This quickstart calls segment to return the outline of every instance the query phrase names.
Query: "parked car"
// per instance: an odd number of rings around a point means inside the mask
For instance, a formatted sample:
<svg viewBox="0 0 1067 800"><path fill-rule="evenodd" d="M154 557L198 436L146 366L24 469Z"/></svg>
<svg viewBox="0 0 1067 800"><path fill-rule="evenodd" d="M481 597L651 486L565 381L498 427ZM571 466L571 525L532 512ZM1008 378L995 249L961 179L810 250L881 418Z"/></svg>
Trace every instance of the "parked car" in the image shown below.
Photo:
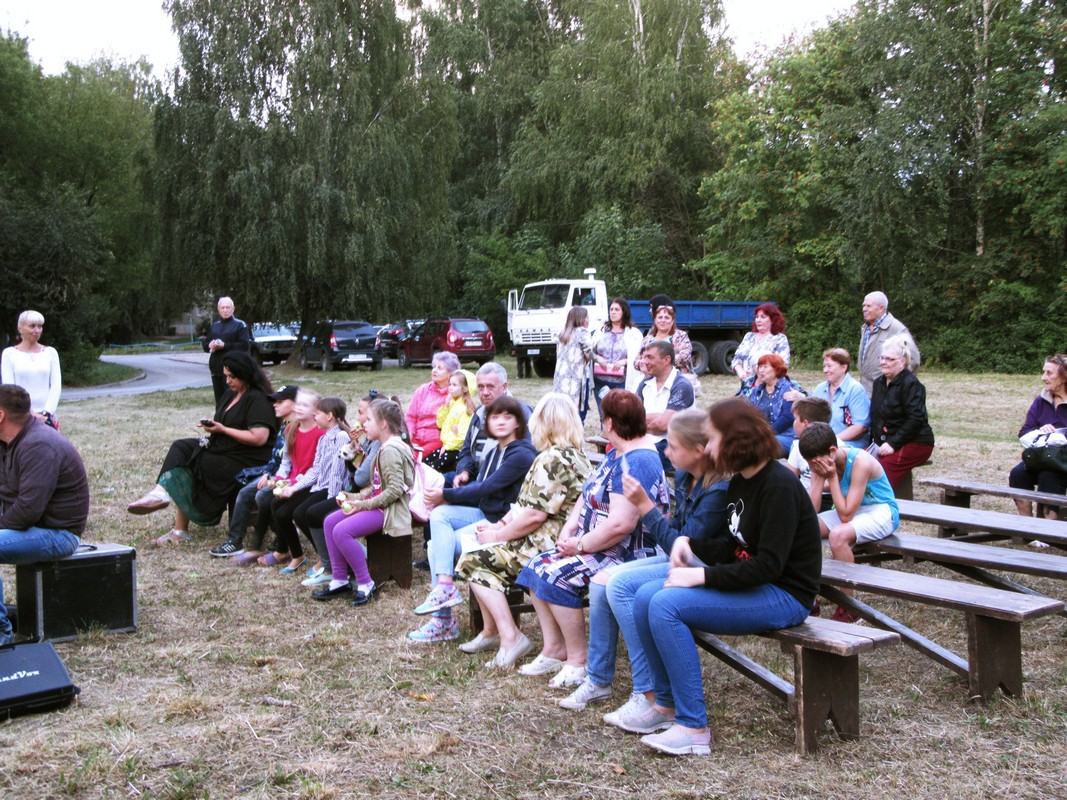
<svg viewBox="0 0 1067 800"><path fill-rule="evenodd" d="M268 362L277 364L286 360L297 347L299 328L299 323L286 323L264 322L252 324L252 332L251 355L261 364Z"/></svg>
<svg viewBox="0 0 1067 800"><path fill-rule="evenodd" d="M373 370L380 370L382 366L382 353L376 327L365 321L323 321L312 326L310 334L303 339L300 352L300 366L306 368L318 365L324 372L346 366L369 366Z"/></svg>
<svg viewBox="0 0 1067 800"><path fill-rule="evenodd" d="M430 362L438 351L452 351L463 361L475 361L481 365L495 358L495 344L492 332L483 320L472 318L431 318L415 329L408 338L401 343L398 358L402 367L408 367L415 363Z"/></svg>
<svg viewBox="0 0 1067 800"><path fill-rule="evenodd" d="M389 358L399 358L400 344L408 338L414 330L420 326L424 321L423 319L410 319L387 324L380 333L383 356Z"/></svg>

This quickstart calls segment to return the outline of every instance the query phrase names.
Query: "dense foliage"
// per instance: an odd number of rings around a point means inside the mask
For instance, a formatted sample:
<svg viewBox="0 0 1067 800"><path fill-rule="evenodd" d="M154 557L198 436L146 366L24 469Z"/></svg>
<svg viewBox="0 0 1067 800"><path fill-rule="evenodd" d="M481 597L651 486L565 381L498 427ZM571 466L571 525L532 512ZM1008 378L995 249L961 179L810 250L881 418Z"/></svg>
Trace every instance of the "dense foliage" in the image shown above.
<svg viewBox="0 0 1067 800"><path fill-rule="evenodd" d="M0 340L14 335L18 313L32 307L46 317L46 341L62 349L64 371L74 379L96 358L95 346L110 338L121 340L140 328L144 317L155 319L156 292L151 280L156 226L150 190L145 182L151 168L151 113L159 93L146 64L117 65L102 60L83 66L70 65L62 75L46 77L30 60L25 40L11 34L0 37L0 285Z"/></svg>
<svg viewBox="0 0 1067 800"><path fill-rule="evenodd" d="M658 291L706 299L777 298L787 315L794 352L809 359L830 345L856 346L861 295L882 288L920 341L925 362L1031 372L1042 354L1065 349L1056 321L1067 311L1067 9L1055 0L861 0L851 13L749 65L739 61L718 33L723 11L715 0L449 0L401 9L384 0L168 0L183 61L157 96L143 65L70 67L62 76L43 77L13 34L0 47L0 264L6 284L2 319L29 304L62 315L69 343L135 334L212 293L233 293L245 318L386 317L457 312L484 315L502 334L505 291L532 279L598 269L614 293L638 297Z"/></svg>

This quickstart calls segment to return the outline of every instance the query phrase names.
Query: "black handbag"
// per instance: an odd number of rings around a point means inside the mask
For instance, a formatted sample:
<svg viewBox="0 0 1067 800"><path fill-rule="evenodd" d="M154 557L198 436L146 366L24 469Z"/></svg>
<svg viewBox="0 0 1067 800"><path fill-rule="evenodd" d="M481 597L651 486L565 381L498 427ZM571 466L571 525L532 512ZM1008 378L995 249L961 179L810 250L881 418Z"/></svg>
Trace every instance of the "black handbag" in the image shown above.
<svg viewBox="0 0 1067 800"><path fill-rule="evenodd" d="M1067 446L1055 444L1040 444L1036 443L1023 451L1022 459L1027 469L1032 472L1051 471L1067 474ZM1037 441L1045 441L1047 437L1039 437Z"/></svg>

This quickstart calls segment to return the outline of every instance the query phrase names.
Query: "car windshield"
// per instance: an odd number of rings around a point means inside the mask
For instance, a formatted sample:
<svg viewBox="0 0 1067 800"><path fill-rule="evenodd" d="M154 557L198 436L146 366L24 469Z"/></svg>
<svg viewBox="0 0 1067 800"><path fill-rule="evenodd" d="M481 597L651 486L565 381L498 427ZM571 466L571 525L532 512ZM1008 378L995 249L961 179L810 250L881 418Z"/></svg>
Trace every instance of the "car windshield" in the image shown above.
<svg viewBox="0 0 1067 800"><path fill-rule="evenodd" d="M452 322L453 329L458 333L482 333L488 330L486 323L480 320L458 320Z"/></svg>
<svg viewBox="0 0 1067 800"><path fill-rule="evenodd" d="M562 308L567 305L569 298L569 286L565 284L550 284L546 285L534 285L528 287L523 291L519 306L520 310L551 309Z"/></svg>

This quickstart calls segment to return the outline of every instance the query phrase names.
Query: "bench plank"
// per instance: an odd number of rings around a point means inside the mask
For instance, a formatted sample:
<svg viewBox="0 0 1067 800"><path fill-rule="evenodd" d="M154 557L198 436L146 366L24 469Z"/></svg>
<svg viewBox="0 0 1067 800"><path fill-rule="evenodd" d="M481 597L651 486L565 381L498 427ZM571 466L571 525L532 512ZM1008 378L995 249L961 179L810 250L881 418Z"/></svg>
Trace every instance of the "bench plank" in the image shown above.
<svg viewBox="0 0 1067 800"><path fill-rule="evenodd" d="M1063 602L1045 597L1035 597L972 584L858 564L852 564L828 559L823 562L822 581L838 587L855 589L965 612L972 612L1017 623L1063 610Z"/></svg>
<svg viewBox="0 0 1067 800"><path fill-rule="evenodd" d="M1067 579L1067 557L1038 552L1014 550L1009 548L978 544L898 532L864 547L869 551L882 552L945 564L954 564L1003 570L1042 577Z"/></svg>
<svg viewBox="0 0 1067 800"><path fill-rule="evenodd" d="M1067 495L1061 495L1014 488L1007 486L946 477L920 479L922 484L942 489L943 503L960 507L970 507L970 497L976 495L984 495L1036 502L1059 507L1067 507Z"/></svg>
<svg viewBox="0 0 1067 800"><path fill-rule="evenodd" d="M1021 515L905 500L897 500L901 520L932 524L947 528L975 531L984 531L1003 538L1023 537L1067 548L1067 525L1060 521L1028 517Z"/></svg>

